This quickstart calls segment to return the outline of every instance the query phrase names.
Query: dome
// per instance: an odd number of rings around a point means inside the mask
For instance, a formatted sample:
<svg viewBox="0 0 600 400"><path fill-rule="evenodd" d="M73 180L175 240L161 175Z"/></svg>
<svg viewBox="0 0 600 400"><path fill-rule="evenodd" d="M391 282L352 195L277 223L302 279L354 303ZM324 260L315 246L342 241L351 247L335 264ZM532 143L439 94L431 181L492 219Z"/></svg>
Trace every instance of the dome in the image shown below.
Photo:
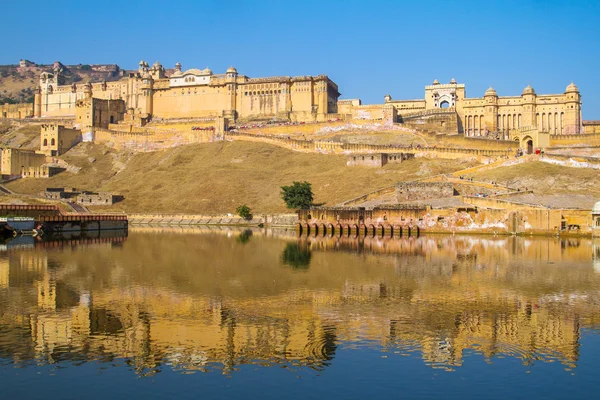
<svg viewBox="0 0 600 400"><path fill-rule="evenodd" d="M566 92L577 92L579 91L577 86L572 82L566 87Z"/></svg>
<svg viewBox="0 0 600 400"><path fill-rule="evenodd" d="M456 84L457 83L455 79L456 78L452 78L450 82L450 84Z"/></svg>
<svg viewBox="0 0 600 400"><path fill-rule="evenodd" d="M485 92L485 96L497 96L497 92L493 88L491 85Z"/></svg>
<svg viewBox="0 0 600 400"><path fill-rule="evenodd" d="M600 214L600 201L599 201L597 202L596 202L592 209L592 213L595 214Z"/></svg>
<svg viewBox="0 0 600 400"><path fill-rule="evenodd" d="M181 66L182 67L181 63L177 62L175 65L175 67L176 69L181 70Z"/></svg>
<svg viewBox="0 0 600 400"><path fill-rule="evenodd" d="M162 65L158 62L160 61L156 61L153 65L152 67L156 69L161 69L162 67Z"/></svg>
<svg viewBox="0 0 600 400"><path fill-rule="evenodd" d="M532 85L529 85L523 90L522 95L534 95L536 94L534 90L531 86Z"/></svg>
<svg viewBox="0 0 600 400"><path fill-rule="evenodd" d="M142 59L139 63L140 64L138 65L143 67L145 63Z"/></svg>
<svg viewBox="0 0 600 400"><path fill-rule="evenodd" d="M226 73L232 73L236 74L238 73L236 69L232 66L230 66L226 71Z"/></svg>
<svg viewBox="0 0 600 400"><path fill-rule="evenodd" d="M212 69L211 71L208 67L206 68L203 70L202 69L202 73L207 75L211 75L213 74Z"/></svg>
<svg viewBox="0 0 600 400"><path fill-rule="evenodd" d="M436 78L433 82L433 85L438 85L439 83L439 82Z"/></svg>

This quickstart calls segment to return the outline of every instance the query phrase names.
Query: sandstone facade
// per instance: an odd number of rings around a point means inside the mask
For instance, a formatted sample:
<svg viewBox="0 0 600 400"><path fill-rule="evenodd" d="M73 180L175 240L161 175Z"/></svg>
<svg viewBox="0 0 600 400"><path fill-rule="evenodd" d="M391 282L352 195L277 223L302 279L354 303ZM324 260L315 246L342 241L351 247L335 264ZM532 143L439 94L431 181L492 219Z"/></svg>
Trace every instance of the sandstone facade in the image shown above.
<svg viewBox="0 0 600 400"><path fill-rule="evenodd" d="M56 67L53 73L45 72L40 75L40 87L35 97L35 117L75 116L77 102L89 98L109 100L123 100L127 111L142 118L193 118L222 116L234 121L238 119L270 119L299 120L303 121L327 119L327 114L337 114L338 86L325 75L312 76L253 78L238 74L237 70L231 66L224 74L215 74L209 69L191 69L183 71L179 62L175 67L175 72L168 76L164 67L158 61L150 67L147 62L141 60L138 70L115 82L104 82L80 85L65 85L60 66Z"/></svg>

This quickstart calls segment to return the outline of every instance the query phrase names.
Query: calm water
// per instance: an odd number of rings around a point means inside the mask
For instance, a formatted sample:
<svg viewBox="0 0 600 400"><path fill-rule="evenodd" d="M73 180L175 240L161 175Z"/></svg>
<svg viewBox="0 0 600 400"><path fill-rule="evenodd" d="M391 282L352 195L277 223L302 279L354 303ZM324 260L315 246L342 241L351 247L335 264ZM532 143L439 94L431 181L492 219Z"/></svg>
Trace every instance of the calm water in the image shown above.
<svg viewBox="0 0 600 400"><path fill-rule="evenodd" d="M0 398L161 398L177 396L199 398L413 398L595 398L600 367L600 240L580 239L428 236L408 239L296 238L293 233L265 231L132 229L128 237L44 242L22 239L0 245Z"/></svg>

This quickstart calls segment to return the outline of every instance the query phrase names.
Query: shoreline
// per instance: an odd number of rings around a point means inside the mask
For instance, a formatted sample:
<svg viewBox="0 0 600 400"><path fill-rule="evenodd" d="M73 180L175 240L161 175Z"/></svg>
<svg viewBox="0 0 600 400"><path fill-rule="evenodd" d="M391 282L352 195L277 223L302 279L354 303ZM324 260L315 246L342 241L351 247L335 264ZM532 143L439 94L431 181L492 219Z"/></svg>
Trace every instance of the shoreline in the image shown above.
<svg viewBox="0 0 600 400"><path fill-rule="evenodd" d="M255 216L249 220L245 220L239 217L223 216L209 216L182 214L128 214L129 225L133 228L141 227L158 229L168 227L178 228L227 227L252 228L279 228L295 231L299 237L368 237L389 238L405 238L432 235L453 235L502 236L531 237L578 238L600 238L591 232L573 232L569 231L555 232L534 231L530 232L511 232L499 230L491 231L483 229L461 230L419 229L418 233L412 233L408 235L394 235L386 229L382 235L380 228L377 233L368 232L364 229L354 230L350 233L326 232L301 232L300 227L301 223L296 214L274 214Z"/></svg>

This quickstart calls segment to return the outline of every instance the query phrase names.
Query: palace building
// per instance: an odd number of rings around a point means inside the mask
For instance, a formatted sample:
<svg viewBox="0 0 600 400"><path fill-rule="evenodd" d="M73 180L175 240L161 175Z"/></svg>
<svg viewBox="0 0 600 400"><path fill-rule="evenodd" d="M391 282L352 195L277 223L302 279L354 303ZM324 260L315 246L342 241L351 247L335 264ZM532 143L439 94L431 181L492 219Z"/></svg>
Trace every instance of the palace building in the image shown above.
<svg viewBox="0 0 600 400"><path fill-rule="evenodd" d="M313 76L252 78L239 74L235 68L229 67L224 74L214 74L209 68L183 70L178 62L170 75L158 61L151 66L146 61L140 61L138 70L117 81L82 84L66 85L59 66L52 72L43 72L40 77L40 87L35 95L34 117L62 117L75 116L78 101L91 98L106 100L124 101L127 115L139 116L140 120L217 117L225 117L232 121L243 120L277 119L297 121L309 121L326 120L328 114L337 114L337 100L340 95L337 85L325 75ZM116 111L111 116L111 123L115 123L122 115Z"/></svg>
<svg viewBox="0 0 600 400"><path fill-rule="evenodd" d="M572 83L567 86L563 94L537 94L529 84L519 96L499 96L491 86L482 97L467 98L465 86L452 79L449 83L443 84L435 80L431 85L425 86L424 99L410 100L393 100L390 95L385 95L383 104L371 105L363 105L359 99L339 101L339 112L343 114L352 114L353 118L394 120L392 122L403 122L418 121L425 124L429 121L439 121L438 129L458 131L466 136L488 136L494 132L499 139L508 139L512 130L534 127L551 135L583 133L583 122L581 116L581 96L577 87Z"/></svg>

